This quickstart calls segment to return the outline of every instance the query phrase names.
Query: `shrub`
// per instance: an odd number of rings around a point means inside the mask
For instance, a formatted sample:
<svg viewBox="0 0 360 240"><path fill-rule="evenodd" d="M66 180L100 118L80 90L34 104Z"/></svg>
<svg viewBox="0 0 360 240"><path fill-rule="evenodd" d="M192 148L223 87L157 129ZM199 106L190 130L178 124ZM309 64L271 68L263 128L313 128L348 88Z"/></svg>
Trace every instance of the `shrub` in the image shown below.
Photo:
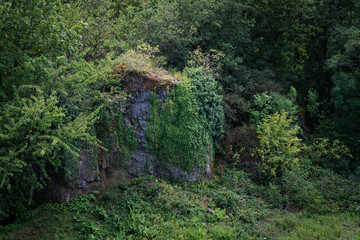
<svg viewBox="0 0 360 240"><path fill-rule="evenodd" d="M217 145L220 141L224 132L223 126L224 124L224 113L222 105L222 96L219 94L220 90L215 79L211 73L207 71L200 69L191 68L187 68L185 71L186 75L190 80L192 84L192 90L196 98L199 108L199 112L201 117L205 118L205 125L208 129L208 131L213 140L213 144Z"/></svg>
<svg viewBox="0 0 360 240"><path fill-rule="evenodd" d="M65 26L63 15L66 11L66 6L61 4L59 0L40 0L36 1L18 0L5 0L1 1L0 16L0 30L1 34L0 43L0 101L5 101L13 99L13 90L12 86L20 86L23 84L37 84L48 81L52 66L52 60L59 56L68 56L76 51L81 38L79 31L82 27L80 20L71 26Z"/></svg>
<svg viewBox="0 0 360 240"><path fill-rule="evenodd" d="M232 229L227 226L224 226L221 225L217 226L213 226L213 227L209 229L209 233L210 233L213 239L225 240L229 240L236 239L236 236Z"/></svg>
<svg viewBox="0 0 360 240"><path fill-rule="evenodd" d="M99 234L100 230L99 226L94 222L78 214L76 214L73 218L74 225L74 229L78 231L83 235L88 237L88 239L98 239L94 236L96 236Z"/></svg>
<svg viewBox="0 0 360 240"><path fill-rule="evenodd" d="M30 90L35 88L35 93L28 97L19 95L15 90L15 99L0 108L0 143L1 147L0 152L0 221L10 215L16 215L32 204L32 198L34 191L43 188L47 180L56 173L64 172L68 172L76 159L79 155L79 141L87 142L88 144L98 146L98 140L89 134L89 128L97 120L96 116L100 109L96 109L93 113L87 115L81 114L77 117L73 119L69 118L65 109L58 105L57 93L53 92L50 96L46 96L37 88L30 87ZM19 89L23 90L26 86Z"/></svg>
<svg viewBox="0 0 360 240"><path fill-rule="evenodd" d="M288 113L286 112L271 114L269 119L264 119L262 123L257 127L258 141L259 139L258 146L255 151L257 155L261 158L261 166L263 174L266 176L274 178L280 176L283 171L288 168L289 169L298 164L298 160L297 156L301 150L300 143L300 139L296 136L300 127L292 125L293 120L288 118Z"/></svg>
<svg viewBox="0 0 360 240"><path fill-rule="evenodd" d="M284 96L278 93L274 92L258 94L254 96L253 106L250 110L251 120L252 123L259 124L265 119L269 118L271 114L278 112L284 111L288 112L288 117L294 119L296 118L297 107L295 103L297 93L294 87L291 87L288 95Z"/></svg>
<svg viewBox="0 0 360 240"><path fill-rule="evenodd" d="M268 187L266 192L268 199L269 202L273 207L278 208L282 207L286 202L286 199L287 195L282 193L281 190L282 190L280 186L276 185L277 184L270 183Z"/></svg>
<svg viewBox="0 0 360 240"><path fill-rule="evenodd" d="M90 0L88 1L78 0L70 5L67 18L69 22L85 22L85 27L81 33L82 37L81 52L85 53L84 59L88 61L98 59L104 58L110 50L115 50L117 43L115 39L115 30L116 20L114 17L114 3L110 0Z"/></svg>
<svg viewBox="0 0 360 240"><path fill-rule="evenodd" d="M290 208L298 208L313 212L322 213L343 211L345 210L358 211L360 200L359 202L360 186L358 182L344 177L329 169L325 169L318 166L313 166L311 162L304 160L301 165L290 170L286 170L280 180L270 184L267 190L267 196L271 204L276 207L286 206Z"/></svg>
<svg viewBox="0 0 360 240"><path fill-rule="evenodd" d="M285 171L283 178L282 176L283 186L283 190L286 194L290 205L294 205L302 209L307 209L311 211L321 212L328 211L329 206L320 190L316 187L316 182L309 180L303 172L294 170L296 171Z"/></svg>
<svg viewBox="0 0 360 240"><path fill-rule="evenodd" d="M210 72L214 77L219 78L220 76L221 69L223 65L220 61L226 56L220 51L214 49L210 49L210 52L206 53L202 52L199 46L197 49L190 53L191 60L189 60L187 64L193 68L201 68L201 70L208 72Z"/></svg>
<svg viewBox="0 0 360 240"><path fill-rule="evenodd" d="M315 138L310 146L309 151L309 156L313 161L315 163L320 164L326 168L330 168L338 172L348 172L351 166L351 161L353 158L349 150L345 145L341 144L339 140L332 141L326 138Z"/></svg>
<svg viewBox="0 0 360 240"><path fill-rule="evenodd" d="M158 68L165 64L165 61L163 57L159 56L160 50L156 47L151 47L150 45L146 44L142 44L137 46L136 50L129 50L124 53L118 57L117 62L119 62L123 64L125 64L128 69L128 70L141 71L151 71L156 70L156 72L160 72L164 70L158 69Z"/></svg>

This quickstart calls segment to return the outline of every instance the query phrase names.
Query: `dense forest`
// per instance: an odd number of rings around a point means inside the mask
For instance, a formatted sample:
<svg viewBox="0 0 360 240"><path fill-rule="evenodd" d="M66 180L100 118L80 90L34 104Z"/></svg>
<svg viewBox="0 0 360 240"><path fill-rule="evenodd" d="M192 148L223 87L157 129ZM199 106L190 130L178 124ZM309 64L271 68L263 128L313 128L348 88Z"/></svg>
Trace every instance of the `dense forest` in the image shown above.
<svg viewBox="0 0 360 240"><path fill-rule="evenodd" d="M0 239L360 239L360 0L79 0L0 0ZM167 88L168 100L160 100L152 95L149 119L152 127L147 130L149 146L164 164L178 165L187 170L206 168L207 161L211 159L211 177L190 182L149 175L133 178L127 176L126 165L136 147L131 131L122 122L129 97L123 80L129 73L170 82L176 80L176 90ZM84 150L94 154L120 149L118 168L112 178L93 191L67 202L48 202L39 197L53 180L62 184L76 178L79 158Z"/></svg>

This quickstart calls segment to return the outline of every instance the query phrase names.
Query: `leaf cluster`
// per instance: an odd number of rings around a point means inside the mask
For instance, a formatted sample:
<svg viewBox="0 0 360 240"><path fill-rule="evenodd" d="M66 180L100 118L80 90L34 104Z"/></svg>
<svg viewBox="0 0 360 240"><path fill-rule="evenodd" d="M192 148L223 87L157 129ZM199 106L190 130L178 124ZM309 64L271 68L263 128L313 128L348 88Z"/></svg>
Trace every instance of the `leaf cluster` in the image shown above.
<svg viewBox="0 0 360 240"><path fill-rule="evenodd" d="M15 91L16 95L15 99L1 108L0 129L0 143L2 147L0 151L0 157L1 161L0 170L1 175L0 186L1 202L0 206L1 212L0 219L7 217L9 213L15 214L8 211L15 211L27 205L31 205L34 192L44 187L46 183L54 173L59 173L62 171L71 171L66 167L74 165L72 162L76 161L80 154L80 141L99 146L99 141L90 135L88 131L90 126L94 124L97 118L100 108L97 109L90 114L80 114L75 118L70 118L67 114L67 110L58 104L59 100L55 91L49 96L44 95L39 88L33 87L36 93L28 97L22 96ZM8 201L13 198L17 199L9 205ZM20 90L24 89L25 85Z"/></svg>
<svg viewBox="0 0 360 240"><path fill-rule="evenodd" d="M147 129L147 138L151 148L164 165L168 167L173 166L179 166L188 171L194 170L194 168L204 169L211 157L212 151L212 146L211 137L204 125L203 117L199 113L199 108L195 97L191 90L191 82L187 80L180 83L172 91L167 93L167 97L163 102L152 93L151 101L149 125Z"/></svg>
<svg viewBox="0 0 360 240"><path fill-rule="evenodd" d="M261 162L262 172L269 177L275 177L280 176L282 172L293 167L298 164L299 161L298 156L301 150L300 140L297 136L300 128L296 125L293 125L293 120L288 118L288 113L283 111L280 113L271 114L269 119L264 119L262 123L258 126L256 131L258 135L258 146L255 151L257 155L261 157Z"/></svg>

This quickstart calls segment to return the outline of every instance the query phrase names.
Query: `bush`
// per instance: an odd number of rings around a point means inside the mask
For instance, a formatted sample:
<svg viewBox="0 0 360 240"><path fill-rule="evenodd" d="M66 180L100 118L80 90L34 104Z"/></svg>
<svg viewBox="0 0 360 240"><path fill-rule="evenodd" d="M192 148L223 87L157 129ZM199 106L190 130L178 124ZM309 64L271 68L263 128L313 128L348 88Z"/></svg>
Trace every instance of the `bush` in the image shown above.
<svg viewBox="0 0 360 240"><path fill-rule="evenodd" d="M258 141L259 139L258 146L255 151L257 155L261 158L261 166L262 172L265 176L273 178L279 177L285 169L289 169L298 164L298 160L297 156L301 150L300 143L301 140L296 136L300 128L297 126L292 125L293 120L288 118L288 113L286 112L271 114L269 119L264 119L262 123L257 127Z"/></svg>
<svg viewBox="0 0 360 240"><path fill-rule="evenodd" d="M210 233L213 239L224 240L231 240L236 239L236 236L232 229L227 226L223 226L219 225L221 226L215 226L209 229L209 233Z"/></svg>
<svg viewBox="0 0 360 240"><path fill-rule="evenodd" d="M115 37L116 29L115 31L116 20L114 17L114 3L110 0L91 0L87 1L79 0L75 0L69 7L67 19L70 22L85 22L85 27L82 31L82 42L80 51L85 53L84 59L88 61L93 60L97 60L103 58L112 50L116 50L117 44Z"/></svg>
<svg viewBox="0 0 360 240"><path fill-rule="evenodd" d="M205 125L208 129L209 134L212 138L215 145L218 145L224 133L223 124L224 126L224 113L222 105L222 97L220 94L220 90L215 79L211 73L207 71L200 69L191 68L187 68L185 71L186 75L190 80L192 84L192 90L196 98L197 102L199 106L199 110L200 116L206 120Z"/></svg>
<svg viewBox="0 0 360 240"><path fill-rule="evenodd" d="M316 182L312 181L304 176L304 173L297 171L286 171L282 177L283 185L283 189L288 199L290 205L294 205L302 209L307 209L311 211L320 212L325 212L329 210L326 200L320 190L316 187Z"/></svg>
<svg viewBox="0 0 360 240"><path fill-rule="evenodd" d="M35 90L35 93L30 95L30 97L22 96L15 91L15 99L3 106L0 110L0 143L1 147L0 152L0 220L2 220L10 215L18 215L25 208L32 204L32 198L34 191L43 188L50 175L61 172L65 173L72 170L68 167L73 165L72 161L76 161L80 151L79 146L80 141L87 142L88 144L98 146L98 140L89 134L89 128L97 120L96 116L100 109L96 109L92 114L87 115L81 114L77 117L73 119L67 117L67 111L62 107L58 105L57 93L53 92L50 96L46 96L37 88L30 87L30 90ZM26 86L19 89L23 90Z"/></svg>
<svg viewBox="0 0 360 240"><path fill-rule="evenodd" d="M278 112L284 111L288 112L288 117L295 120L296 118L297 107L295 103L297 93L294 87L291 87L288 95L284 96L278 93L274 92L258 94L254 96L253 105L250 111L251 118L251 122L255 124L259 124L265 119L269 118L271 114Z"/></svg>
<svg viewBox="0 0 360 240"><path fill-rule="evenodd" d="M350 170L351 164L351 160L353 160L353 156L351 154L349 150L345 145L341 144L339 140L332 141L326 138L317 138L313 139L309 149L309 156L315 164L320 164L326 168L329 168L337 172L346 173Z"/></svg>
<svg viewBox="0 0 360 240"><path fill-rule="evenodd" d="M66 6L61 4L59 0L40 0L36 1L18 0L7 0L1 1L0 16L0 30L1 34L0 43L0 101L12 100L14 92L12 86L19 86L23 84L40 84L49 80L49 74L53 65L52 60L59 56L68 56L76 51L81 37L79 33L82 26L81 22L77 22L72 26L65 26L63 15L66 11Z"/></svg>
<svg viewBox="0 0 360 240"><path fill-rule="evenodd" d="M164 70L159 68L166 63L163 57L159 56L160 52L157 47L153 47L147 44L142 44L137 46L136 50L129 50L125 52L118 57L116 61L120 63L125 65L127 69L125 70L140 71L138 72L145 71L149 71L164 72Z"/></svg>
<svg viewBox="0 0 360 240"><path fill-rule="evenodd" d="M294 207L312 212L323 213L344 211L347 210L359 212L360 200L359 202L360 186L357 181L345 178L331 170L322 168L318 166L314 166L309 162L304 161L302 165L291 170L286 170L280 180L275 183L271 183L267 191L267 196L271 204L275 207L285 207L294 208Z"/></svg>

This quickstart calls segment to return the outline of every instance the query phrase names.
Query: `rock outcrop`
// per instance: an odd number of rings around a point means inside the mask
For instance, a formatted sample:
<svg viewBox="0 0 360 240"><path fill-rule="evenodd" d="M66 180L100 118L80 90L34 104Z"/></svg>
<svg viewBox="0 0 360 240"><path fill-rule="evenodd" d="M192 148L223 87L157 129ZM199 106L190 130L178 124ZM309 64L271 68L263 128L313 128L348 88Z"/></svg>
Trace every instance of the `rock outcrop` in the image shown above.
<svg viewBox="0 0 360 240"><path fill-rule="evenodd" d="M124 115L124 126L130 127L134 134L136 143L136 149L132 152L130 161L127 167L128 174L134 177L140 176L153 175L171 179L175 179L185 181L195 181L206 177L210 175L210 157L205 171L195 168L189 172L177 166L164 167L160 160L152 153L147 144L146 135L146 129L148 125L151 100L151 93L155 92L157 99L165 100L167 96L167 89L176 87L177 80L167 75L166 70L159 73L149 71L143 72L138 72L127 70L127 66L123 64L116 67L112 75L120 80L122 87L128 95L128 99ZM68 201L75 197L93 190L107 180L118 164L121 157L121 149L117 149L115 144L111 143L109 151L106 152L100 149L95 151L84 150L79 160L77 168L78 173L75 178L64 180L50 180L47 188L37 194L39 201ZM110 142L115 141L108 132L108 137ZM111 131L110 128L106 131Z"/></svg>
<svg viewBox="0 0 360 240"><path fill-rule="evenodd" d="M181 168L182 167L173 166L165 168L160 162L160 161L149 149L146 138L146 129L148 126L151 93L156 92L156 97L162 100L166 99L167 89L176 87L177 80L167 75L166 72L162 72L162 76L156 73L148 71L143 73L126 72L126 65L121 65L114 69L119 75L123 76L122 85L124 89L129 95L129 100L125 112L124 124L131 127L135 131L135 136L137 143L137 148L133 154L129 169L129 174L133 176L144 176L149 174L171 179L176 179L184 181L195 181L210 175L210 157L208 160L206 171L195 168L192 171L188 172Z"/></svg>
<svg viewBox="0 0 360 240"><path fill-rule="evenodd" d="M194 167L193 171L188 172L179 167L174 166L165 168L161 165L160 161L148 148L146 140L146 128L148 124L147 119L149 119L150 98L152 89L144 89L140 91L132 94L128 103L125 115L124 124L131 127L136 131L135 136L137 143L137 148L133 154L129 169L129 174L133 176L139 176L154 175L164 177L170 179L177 179L185 181L194 181L210 175L210 158L208 161L207 168L205 172ZM166 97L166 90L159 90L156 95L158 98L165 99Z"/></svg>

